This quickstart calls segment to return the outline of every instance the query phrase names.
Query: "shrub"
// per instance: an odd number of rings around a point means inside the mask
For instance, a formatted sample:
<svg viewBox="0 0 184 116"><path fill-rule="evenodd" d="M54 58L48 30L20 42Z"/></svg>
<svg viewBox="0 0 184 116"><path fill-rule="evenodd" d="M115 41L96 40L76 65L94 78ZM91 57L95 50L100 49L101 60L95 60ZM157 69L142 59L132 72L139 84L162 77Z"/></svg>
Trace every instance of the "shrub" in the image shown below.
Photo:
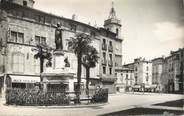
<svg viewBox="0 0 184 116"><path fill-rule="evenodd" d="M92 98L91 101L93 103L103 103L108 102L108 89L99 89L99 92L98 90Z"/></svg>

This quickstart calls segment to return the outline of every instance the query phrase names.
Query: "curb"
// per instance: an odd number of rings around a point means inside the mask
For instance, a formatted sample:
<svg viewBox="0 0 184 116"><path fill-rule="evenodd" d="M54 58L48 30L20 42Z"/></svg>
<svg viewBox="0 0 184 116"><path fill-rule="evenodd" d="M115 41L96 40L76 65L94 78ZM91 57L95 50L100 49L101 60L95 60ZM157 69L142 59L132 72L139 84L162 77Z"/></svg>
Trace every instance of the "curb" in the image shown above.
<svg viewBox="0 0 184 116"><path fill-rule="evenodd" d="M97 104L83 104L79 105L81 104L77 105L72 105L64 106L66 105L60 106L53 105L51 106L24 106L10 105L3 104L3 106L13 107L20 108L34 108L47 109L47 108L50 109L55 108L53 109L58 108L83 108L94 107L98 107L103 106L108 104L110 103L101 103Z"/></svg>

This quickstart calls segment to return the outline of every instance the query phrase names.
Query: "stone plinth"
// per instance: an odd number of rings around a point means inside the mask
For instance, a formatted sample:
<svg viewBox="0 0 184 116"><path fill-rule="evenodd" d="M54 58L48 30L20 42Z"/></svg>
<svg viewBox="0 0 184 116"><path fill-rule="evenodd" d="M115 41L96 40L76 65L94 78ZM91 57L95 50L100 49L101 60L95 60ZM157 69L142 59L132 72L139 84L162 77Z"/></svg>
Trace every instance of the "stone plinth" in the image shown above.
<svg viewBox="0 0 184 116"><path fill-rule="evenodd" d="M46 69L42 74L44 86L44 91L48 91L46 90L49 88L47 87L52 85L52 86L56 85L60 84L59 85L63 84L64 85L68 88L69 88L69 91L74 91L73 88L73 83L71 83L75 74L75 72L69 67L65 67L65 61L64 63L65 57L64 52L62 51L55 51L53 55L53 67L46 68Z"/></svg>
<svg viewBox="0 0 184 116"><path fill-rule="evenodd" d="M64 52L62 51L55 51L54 54L53 58L54 56L54 64L53 62L54 66L53 64L54 67L52 68L57 69L64 69L65 67L65 65L64 58L65 60L64 56Z"/></svg>

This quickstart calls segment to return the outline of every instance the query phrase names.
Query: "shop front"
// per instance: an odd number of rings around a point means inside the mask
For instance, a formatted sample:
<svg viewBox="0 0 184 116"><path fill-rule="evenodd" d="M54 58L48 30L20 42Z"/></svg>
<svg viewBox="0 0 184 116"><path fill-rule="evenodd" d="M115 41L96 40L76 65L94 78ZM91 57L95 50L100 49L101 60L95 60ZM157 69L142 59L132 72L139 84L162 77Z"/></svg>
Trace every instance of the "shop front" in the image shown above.
<svg viewBox="0 0 184 116"><path fill-rule="evenodd" d="M108 93L110 93L111 94L116 92L116 88L115 84L116 78L108 77L104 77L102 78L101 79L101 80L103 88L108 89Z"/></svg>
<svg viewBox="0 0 184 116"><path fill-rule="evenodd" d="M35 84L35 83L39 83L40 81L40 77L38 76L22 75L8 75L7 78L7 87L10 88L17 88L24 89L28 88L26 89L34 88Z"/></svg>
<svg viewBox="0 0 184 116"><path fill-rule="evenodd" d="M125 92L125 87L124 83L117 83L116 86L116 91L119 92Z"/></svg>

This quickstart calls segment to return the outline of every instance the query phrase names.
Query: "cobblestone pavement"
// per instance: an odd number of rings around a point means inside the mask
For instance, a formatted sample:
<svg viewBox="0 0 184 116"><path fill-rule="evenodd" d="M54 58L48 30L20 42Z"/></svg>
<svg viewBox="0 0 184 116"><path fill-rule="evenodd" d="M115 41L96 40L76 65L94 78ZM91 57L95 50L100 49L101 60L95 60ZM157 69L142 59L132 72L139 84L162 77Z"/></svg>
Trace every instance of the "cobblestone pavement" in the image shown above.
<svg viewBox="0 0 184 116"><path fill-rule="evenodd" d="M25 107L21 106L10 106L2 105L2 100L0 100L0 116L93 116L108 113L119 111L123 110L137 107L142 106L149 106L152 104L161 103L163 102L175 100L182 99L183 95L166 94L144 93L146 94L137 93L131 94L133 93L127 93L125 94L115 94L109 95L109 103L100 105L80 106L73 107L55 106L46 106L48 107L42 106L44 107L28 106Z"/></svg>

